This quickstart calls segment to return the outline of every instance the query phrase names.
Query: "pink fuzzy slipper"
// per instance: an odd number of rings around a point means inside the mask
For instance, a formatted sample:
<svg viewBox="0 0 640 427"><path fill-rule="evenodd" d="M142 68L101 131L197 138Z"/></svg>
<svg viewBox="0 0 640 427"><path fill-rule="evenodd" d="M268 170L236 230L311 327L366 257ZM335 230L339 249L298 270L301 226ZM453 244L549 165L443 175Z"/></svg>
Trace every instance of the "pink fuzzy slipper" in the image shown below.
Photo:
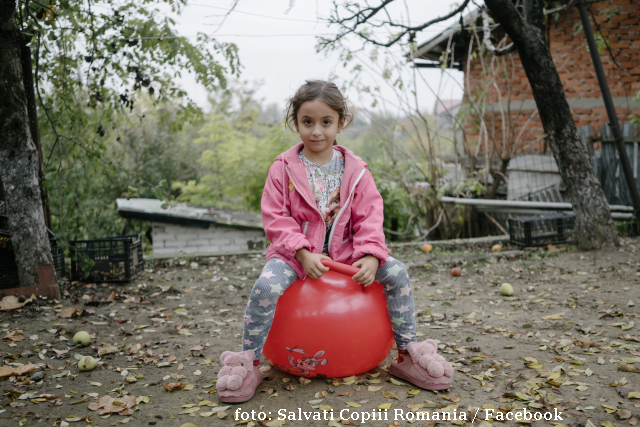
<svg viewBox="0 0 640 427"><path fill-rule="evenodd" d="M412 342L408 346L408 351L411 357L406 359L400 363L392 363L390 367L390 374L408 381L421 388L429 390L442 390L450 388L453 374L453 368L441 355L437 354L437 344L432 340L427 340L421 343Z"/></svg>
<svg viewBox="0 0 640 427"><path fill-rule="evenodd" d="M221 354L221 359L223 366L218 375L218 379L216 388L221 402L228 403L237 403L244 402L252 398L258 386L262 380L262 374L258 366L253 366L254 352L252 351L234 352L226 351Z"/></svg>

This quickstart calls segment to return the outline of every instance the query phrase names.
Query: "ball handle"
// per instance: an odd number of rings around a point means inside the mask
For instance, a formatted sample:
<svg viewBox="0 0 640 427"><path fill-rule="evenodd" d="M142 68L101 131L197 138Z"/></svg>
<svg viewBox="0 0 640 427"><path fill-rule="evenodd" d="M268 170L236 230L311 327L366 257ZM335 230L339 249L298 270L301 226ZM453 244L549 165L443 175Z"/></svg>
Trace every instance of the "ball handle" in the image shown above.
<svg viewBox="0 0 640 427"><path fill-rule="evenodd" d="M328 267L332 270L342 274L344 274L350 277L354 276L359 270L359 268L345 264L330 260L321 260L323 266Z"/></svg>

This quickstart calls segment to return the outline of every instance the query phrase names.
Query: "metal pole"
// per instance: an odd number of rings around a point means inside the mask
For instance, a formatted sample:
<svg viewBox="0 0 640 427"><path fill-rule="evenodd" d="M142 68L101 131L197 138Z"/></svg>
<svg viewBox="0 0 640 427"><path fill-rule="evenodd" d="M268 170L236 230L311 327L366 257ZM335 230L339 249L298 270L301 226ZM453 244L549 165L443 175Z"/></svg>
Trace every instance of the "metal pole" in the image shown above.
<svg viewBox="0 0 640 427"><path fill-rule="evenodd" d="M628 189L630 194L636 217L640 218L640 197L636 183L634 179L630 161L619 125L616 113L602 65L588 15L585 6L585 0L578 0L577 5L592 59L601 91L613 135Z"/></svg>
<svg viewBox="0 0 640 427"><path fill-rule="evenodd" d="M450 203L463 205L484 206L490 206L502 208L513 208L536 209L563 210L573 210L572 203L545 202L541 202L514 200L473 199L471 198L459 198L443 196L439 199L443 203ZM633 208L623 205L608 205L611 212L633 212Z"/></svg>

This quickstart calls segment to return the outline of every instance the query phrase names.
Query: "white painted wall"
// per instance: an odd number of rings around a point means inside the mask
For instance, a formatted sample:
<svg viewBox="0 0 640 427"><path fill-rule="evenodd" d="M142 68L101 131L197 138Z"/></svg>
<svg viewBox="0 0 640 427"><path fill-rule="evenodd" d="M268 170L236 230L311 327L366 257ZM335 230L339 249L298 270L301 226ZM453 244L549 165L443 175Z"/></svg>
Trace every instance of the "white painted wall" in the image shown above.
<svg viewBox="0 0 640 427"><path fill-rule="evenodd" d="M266 248L265 236L263 230L237 228L212 224L206 229L163 223L153 222L153 245L154 257L172 255L177 255L181 253L188 254L214 255L218 253L223 253L262 249Z"/></svg>

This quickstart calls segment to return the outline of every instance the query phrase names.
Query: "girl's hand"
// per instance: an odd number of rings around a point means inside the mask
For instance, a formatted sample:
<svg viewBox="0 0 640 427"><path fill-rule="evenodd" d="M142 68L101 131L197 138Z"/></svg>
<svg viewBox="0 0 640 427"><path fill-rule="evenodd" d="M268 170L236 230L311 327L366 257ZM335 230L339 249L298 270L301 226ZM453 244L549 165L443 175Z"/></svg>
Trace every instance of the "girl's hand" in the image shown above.
<svg viewBox="0 0 640 427"><path fill-rule="evenodd" d="M307 248L300 248L296 253L295 259L299 261L302 265L306 273L313 279L318 279L324 275L330 268L324 266L321 262L322 258L323 259L331 260L331 258L323 254L319 254L311 253Z"/></svg>
<svg viewBox="0 0 640 427"><path fill-rule="evenodd" d="M355 267L359 267L360 271L353 276L352 279L361 285L368 286L374 282L377 270L379 266L379 259L371 255L367 255L352 264Z"/></svg>

